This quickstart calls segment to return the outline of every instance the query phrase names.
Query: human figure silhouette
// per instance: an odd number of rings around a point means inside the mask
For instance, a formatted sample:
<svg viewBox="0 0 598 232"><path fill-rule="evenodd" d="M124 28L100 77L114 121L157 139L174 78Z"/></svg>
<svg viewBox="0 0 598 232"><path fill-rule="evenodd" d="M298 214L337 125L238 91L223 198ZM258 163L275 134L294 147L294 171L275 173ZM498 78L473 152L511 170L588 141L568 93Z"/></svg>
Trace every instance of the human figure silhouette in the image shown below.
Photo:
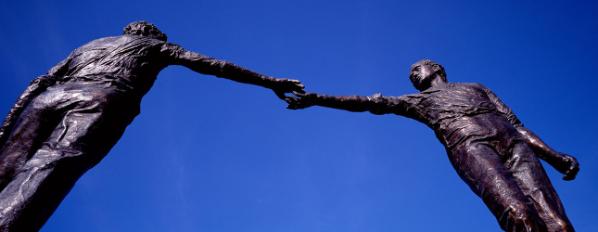
<svg viewBox="0 0 598 232"><path fill-rule="evenodd" d="M36 231L42 226L81 175L100 161L120 138L126 128L138 114L141 100L151 87L160 71L170 65L181 65L203 74L208 74L242 83L251 84L274 90L277 96L284 99L286 93L303 90L302 84L295 80L272 78L229 63L186 50L178 45L166 42L168 37L152 24L145 22L135 22L126 26L123 35L94 40L76 49L64 60L55 66L45 75L35 79L21 96L9 114L0 132L0 231Z"/></svg>
<svg viewBox="0 0 598 232"><path fill-rule="evenodd" d="M425 124L434 130L437 137L445 147L451 162L459 175L484 202L494 215L502 228L507 231L570 231L574 230L555 191L538 158L543 159L563 174L566 181L574 179L579 169L578 163L574 157L555 151L524 126L508 107L489 89L478 83L448 83L443 66L429 60L423 60L412 65L410 75L413 85L421 92L397 97L388 97L377 94L369 97L359 96L330 96L313 93L297 93L295 98L287 100L290 109L300 109L312 106L321 106L357 112L369 111L374 114L394 114L414 119Z"/></svg>

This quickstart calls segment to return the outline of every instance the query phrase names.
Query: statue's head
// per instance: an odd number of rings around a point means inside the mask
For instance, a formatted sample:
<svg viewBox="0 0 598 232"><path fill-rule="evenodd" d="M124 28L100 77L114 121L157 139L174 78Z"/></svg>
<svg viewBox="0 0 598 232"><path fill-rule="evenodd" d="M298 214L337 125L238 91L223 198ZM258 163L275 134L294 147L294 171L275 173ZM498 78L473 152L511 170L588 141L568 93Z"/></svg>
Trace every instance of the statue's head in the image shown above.
<svg viewBox="0 0 598 232"><path fill-rule="evenodd" d="M416 89L422 91L430 87L432 82L436 78L441 78L442 81L447 82L446 74L444 68L439 64L431 60L425 59L417 62L412 65L410 70L410 74L409 78Z"/></svg>
<svg viewBox="0 0 598 232"><path fill-rule="evenodd" d="M160 40L165 41L167 40L167 35L161 32L155 25L145 21L138 21L130 23L123 29L123 34L128 35L148 36L149 37Z"/></svg>

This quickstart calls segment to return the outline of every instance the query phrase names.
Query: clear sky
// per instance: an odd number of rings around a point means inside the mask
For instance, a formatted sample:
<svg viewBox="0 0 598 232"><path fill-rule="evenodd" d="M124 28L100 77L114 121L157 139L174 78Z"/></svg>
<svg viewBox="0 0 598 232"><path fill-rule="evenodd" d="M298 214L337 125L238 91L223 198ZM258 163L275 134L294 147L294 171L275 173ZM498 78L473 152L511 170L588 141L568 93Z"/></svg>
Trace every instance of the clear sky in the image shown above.
<svg viewBox="0 0 598 232"><path fill-rule="evenodd" d="M577 231L598 231L598 202L597 115L598 22L596 1L380 1L288 1L272 0L232 1L67 1L0 1L0 111L5 114L31 79L45 72L75 48L95 38L119 34L128 22L144 19L156 24L169 36L169 40L197 52L226 60L265 74L302 80L310 91L339 95L369 95L379 91L388 96L415 92L408 80L409 65L422 58L431 58L444 65L451 82L480 82L494 90L516 113L525 124L556 149L576 156L582 165L577 181L566 182L549 166L545 166ZM380 116L321 108L291 111L268 90L195 73L182 67L169 67L161 73L154 87L142 102L142 112L128 128L123 137L102 162L83 176L44 227L42 231L135 231L286 232L319 231L323 232L450 231L499 231L497 223L485 206L459 178L451 166L443 148L430 129L412 120L395 116Z"/></svg>

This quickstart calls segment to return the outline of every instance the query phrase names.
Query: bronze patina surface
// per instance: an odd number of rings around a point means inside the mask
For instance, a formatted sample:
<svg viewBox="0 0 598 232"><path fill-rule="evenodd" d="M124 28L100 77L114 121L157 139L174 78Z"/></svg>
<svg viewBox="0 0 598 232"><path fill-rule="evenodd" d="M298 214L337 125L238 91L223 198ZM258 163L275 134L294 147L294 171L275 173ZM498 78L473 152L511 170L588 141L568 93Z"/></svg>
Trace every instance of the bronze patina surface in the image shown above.
<svg viewBox="0 0 598 232"><path fill-rule="evenodd" d="M279 79L260 74L230 63L189 51L178 45L166 42L167 38L155 25L145 22L134 22L125 27L123 35L94 40L76 49L65 59L50 70L47 74L35 79L21 96L7 117L0 131L0 231L36 231L43 225L82 174L100 162L122 135L126 128L139 113L140 100L150 89L160 71L170 65L182 65L199 73L212 75L242 83L251 84L271 89L281 98L285 99L284 93L302 91L303 87L297 80Z"/></svg>
<svg viewBox="0 0 598 232"><path fill-rule="evenodd" d="M539 160L543 159L563 174L566 181L574 179L579 169L578 163L574 157L555 151L522 124L512 111L491 91L483 85L475 83L448 83L443 66L429 60L422 60L411 66L410 79L419 93L393 97L376 94L372 96L331 96L312 93L297 93L295 98L287 100L290 109L300 109L312 106L323 106L357 112L370 112L374 114L394 114L414 119L433 129L438 139L445 147L450 160L457 173L482 200L494 215L502 228L507 231L573 231L573 227L566 215L562 204Z"/></svg>

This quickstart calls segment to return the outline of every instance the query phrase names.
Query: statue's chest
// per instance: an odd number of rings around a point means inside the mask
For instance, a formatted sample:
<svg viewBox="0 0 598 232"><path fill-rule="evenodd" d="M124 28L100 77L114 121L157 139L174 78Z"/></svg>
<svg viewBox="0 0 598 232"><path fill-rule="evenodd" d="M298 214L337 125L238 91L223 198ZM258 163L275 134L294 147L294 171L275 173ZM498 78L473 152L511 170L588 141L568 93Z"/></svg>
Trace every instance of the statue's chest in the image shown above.
<svg viewBox="0 0 598 232"><path fill-rule="evenodd" d="M446 118L450 118L490 111L495 108L483 90L478 88L466 86L452 86L447 88L425 91L420 94L420 98L416 105L417 110L421 116L429 120L436 121Z"/></svg>
<svg viewBox="0 0 598 232"><path fill-rule="evenodd" d="M476 106L483 102L489 102L488 98L484 91L478 88L466 86L453 86L450 87L422 92L422 99L419 103L420 107L431 108L436 108L445 109L453 107L461 107Z"/></svg>

